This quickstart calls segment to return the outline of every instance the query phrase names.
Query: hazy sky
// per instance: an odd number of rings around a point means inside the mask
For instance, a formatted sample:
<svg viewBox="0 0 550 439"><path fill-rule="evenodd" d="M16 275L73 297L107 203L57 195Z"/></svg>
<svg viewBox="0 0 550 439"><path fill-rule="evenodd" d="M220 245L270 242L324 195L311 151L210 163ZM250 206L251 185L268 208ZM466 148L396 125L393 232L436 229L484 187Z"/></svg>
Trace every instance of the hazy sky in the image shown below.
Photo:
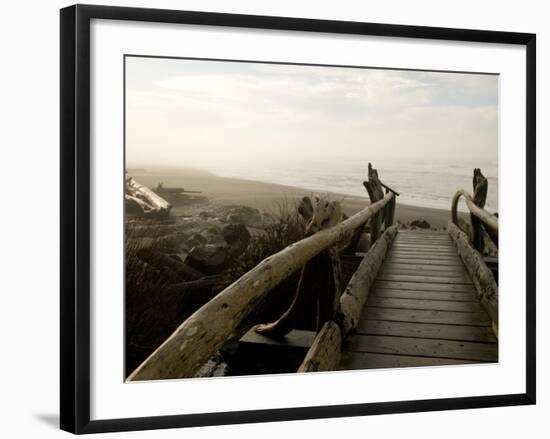
<svg viewBox="0 0 550 439"><path fill-rule="evenodd" d="M481 75L282 65L126 57L126 84L127 90L126 117L127 161L129 165L159 164L207 167L210 160L233 162L251 161L255 163L283 156L285 160L314 156L330 158L355 157L368 161L374 157L473 158L497 160L498 146L498 76Z"/></svg>

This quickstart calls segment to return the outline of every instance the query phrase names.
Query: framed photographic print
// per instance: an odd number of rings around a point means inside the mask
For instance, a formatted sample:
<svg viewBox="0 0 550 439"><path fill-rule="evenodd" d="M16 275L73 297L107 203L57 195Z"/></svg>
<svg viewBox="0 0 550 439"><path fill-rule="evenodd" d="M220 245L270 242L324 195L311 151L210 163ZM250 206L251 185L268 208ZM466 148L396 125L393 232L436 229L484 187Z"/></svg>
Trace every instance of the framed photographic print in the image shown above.
<svg viewBox="0 0 550 439"><path fill-rule="evenodd" d="M76 5L61 10L61 426L65 431L84 433L535 404L535 38L534 34L182 11Z"/></svg>

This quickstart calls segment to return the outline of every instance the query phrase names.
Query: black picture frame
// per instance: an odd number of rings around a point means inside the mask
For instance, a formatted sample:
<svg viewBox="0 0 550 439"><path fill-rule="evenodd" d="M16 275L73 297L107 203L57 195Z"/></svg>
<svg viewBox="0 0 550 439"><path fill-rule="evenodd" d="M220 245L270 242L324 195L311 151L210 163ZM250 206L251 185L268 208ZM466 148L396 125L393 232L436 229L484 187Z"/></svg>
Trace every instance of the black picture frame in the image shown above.
<svg viewBox="0 0 550 439"><path fill-rule="evenodd" d="M61 244L61 278L60 425L63 430L75 433L90 433L291 420L475 408L534 404L536 399L535 302L536 272L536 163L536 35L528 33L520 33L352 22L185 11L81 5L61 9L60 31L61 137ZM214 413L188 414L121 419L90 420L90 141L90 23L91 19L124 20L296 31L444 40L522 45L526 47L526 188L526 271L526 393L503 395L308 407Z"/></svg>

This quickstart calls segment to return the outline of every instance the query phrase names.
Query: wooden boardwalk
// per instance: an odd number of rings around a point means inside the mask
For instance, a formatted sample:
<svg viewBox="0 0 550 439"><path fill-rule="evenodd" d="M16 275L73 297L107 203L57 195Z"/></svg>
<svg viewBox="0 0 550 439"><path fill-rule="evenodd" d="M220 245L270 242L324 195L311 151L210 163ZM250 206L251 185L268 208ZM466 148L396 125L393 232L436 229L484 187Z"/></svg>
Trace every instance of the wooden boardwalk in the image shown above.
<svg viewBox="0 0 550 439"><path fill-rule="evenodd" d="M368 181L363 182L372 203L342 222L340 205L320 198L303 197L297 210L307 225L306 237L267 257L194 312L127 377L131 381L193 377L219 352L238 358L243 347L246 370L233 369L233 374L282 373L457 364L498 361L498 342L493 332L498 332L498 282L483 256L487 238L498 250L498 217L483 209L487 193L487 180L478 168L474 168L473 195L460 188L453 197L447 231L400 231L395 220L396 198L399 194L381 182L376 171L369 162ZM300 272L300 276L290 306L271 321L253 323L260 304L268 303L270 293L292 274ZM345 287L341 284L341 266L334 258L338 249L342 260L349 258L356 267ZM470 230L466 233L458 224L458 201L463 197L470 212ZM366 254L356 253L358 240L368 224L370 247ZM304 313L314 313L318 324L305 330L296 329ZM234 338L238 335L239 339L236 351Z"/></svg>
<svg viewBox="0 0 550 439"><path fill-rule="evenodd" d="M363 311L355 333L348 336L342 350L341 370L472 363L498 361L498 342L491 329L491 319L479 302L476 292L453 243L447 232L423 231L400 231L379 272Z"/></svg>

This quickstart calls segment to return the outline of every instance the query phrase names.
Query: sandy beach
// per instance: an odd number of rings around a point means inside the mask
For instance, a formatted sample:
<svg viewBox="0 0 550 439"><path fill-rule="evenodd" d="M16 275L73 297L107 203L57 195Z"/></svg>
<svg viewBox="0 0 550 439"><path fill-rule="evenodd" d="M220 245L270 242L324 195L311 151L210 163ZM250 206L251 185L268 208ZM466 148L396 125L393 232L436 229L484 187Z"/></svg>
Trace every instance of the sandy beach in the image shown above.
<svg viewBox="0 0 550 439"><path fill-rule="evenodd" d="M291 202L311 193L327 194L330 199L340 201L344 212L349 216L357 212L369 204L369 199L365 190L365 197L358 197L334 193L323 193L301 188L249 180L220 177L204 171L189 168L167 169L138 169L134 170L130 168L128 173L141 183L153 188L161 181L165 187L180 187L190 191L199 191L214 204L223 205L241 205L254 207L262 211L271 212L277 210L279 205L287 200ZM449 216L449 211L402 204L398 199L395 218L403 223L416 219L423 219L429 222L432 227L442 228L446 226ZM176 216L185 214L186 206L179 206L175 205L172 211Z"/></svg>

